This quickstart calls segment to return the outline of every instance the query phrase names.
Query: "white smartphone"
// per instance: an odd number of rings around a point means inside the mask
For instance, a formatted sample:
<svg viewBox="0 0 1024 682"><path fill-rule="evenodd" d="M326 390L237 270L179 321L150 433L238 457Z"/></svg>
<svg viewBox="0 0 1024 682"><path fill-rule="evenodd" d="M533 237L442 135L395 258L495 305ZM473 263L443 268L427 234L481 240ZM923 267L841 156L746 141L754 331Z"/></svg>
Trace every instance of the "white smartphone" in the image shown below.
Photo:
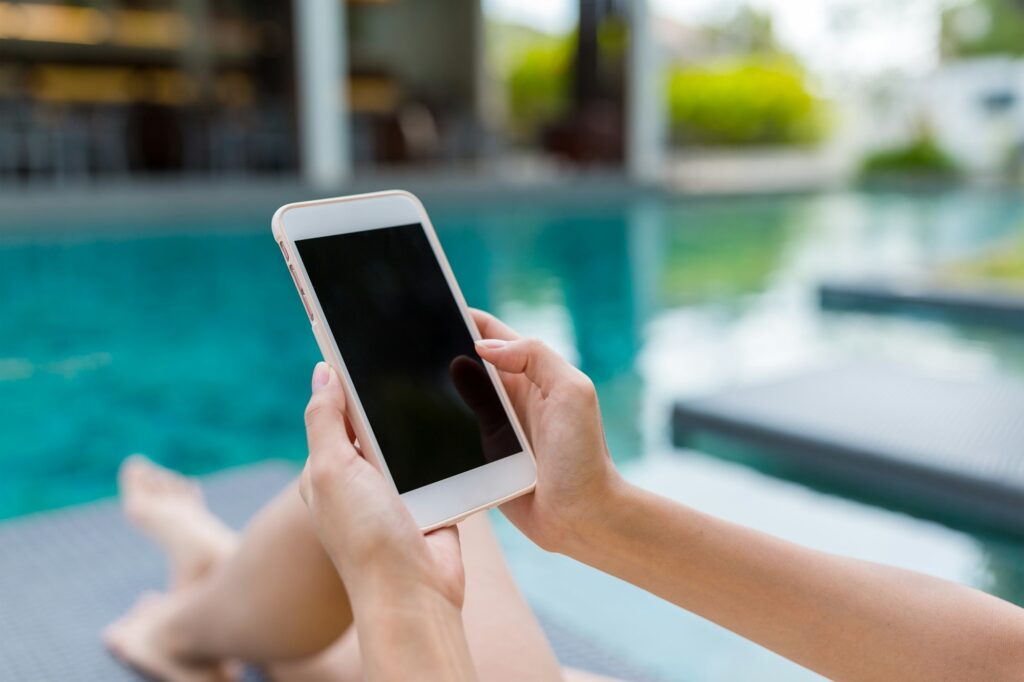
<svg viewBox="0 0 1024 682"><path fill-rule="evenodd" d="M423 531L453 524L470 515L532 491L536 480L535 459L495 368L480 359L473 346L479 334L423 206L412 194L398 190L283 205L273 216L273 231L295 282L323 357L336 370L344 385L351 423L364 456L385 474Z"/></svg>

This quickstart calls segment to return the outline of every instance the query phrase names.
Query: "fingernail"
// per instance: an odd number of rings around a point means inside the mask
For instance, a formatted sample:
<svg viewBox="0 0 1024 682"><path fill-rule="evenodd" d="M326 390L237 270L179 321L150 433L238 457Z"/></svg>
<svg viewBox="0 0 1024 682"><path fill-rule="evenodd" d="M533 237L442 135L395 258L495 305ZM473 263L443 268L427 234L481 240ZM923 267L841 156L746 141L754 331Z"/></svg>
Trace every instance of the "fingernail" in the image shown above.
<svg viewBox="0 0 1024 682"><path fill-rule="evenodd" d="M328 384L330 379L330 369L326 362L319 362L315 367L312 379L312 387L314 392L322 388Z"/></svg>
<svg viewBox="0 0 1024 682"><path fill-rule="evenodd" d="M494 350L504 348L508 343L507 341L499 339L484 339L476 341L476 345L482 348Z"/></svg>

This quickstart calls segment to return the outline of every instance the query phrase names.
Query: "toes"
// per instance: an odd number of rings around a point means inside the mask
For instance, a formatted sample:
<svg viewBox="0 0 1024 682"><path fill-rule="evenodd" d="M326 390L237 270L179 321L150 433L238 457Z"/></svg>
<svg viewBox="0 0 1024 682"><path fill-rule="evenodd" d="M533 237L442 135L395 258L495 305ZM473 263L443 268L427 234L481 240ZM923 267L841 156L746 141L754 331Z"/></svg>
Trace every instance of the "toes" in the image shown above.
<svg viewBox="0 0 1024 682"><path fill-rule="evenodd" d="M191 498L197 496L199 491L199 485L193 480L176 472L161 468L160 470L160 484L164 492Z"/></svg>
<svg viewBox="0 0 1024 682"><path fill-rule="evenodd" d="M198 485L190 479L175 472L160 466L142 455L134 454L125 459L120 468L118 478L122 494L126 497L138 492L181 495L196 499L201 499Z"/></svg>
<svg viewBox="0 0 1024 682"><path fill-rule="evenodd" d="M123 660L128 659L132 634L135 630L140 610L145 611L147 608L141 599L119 619L105 628L102 633L102 640L107 649L118 659Z"/></svg>
<svg viewBox="0 0 1024 682"><path fill-rule="evenodd" d="M103 643L107 650L116 657L120 659L124 659L124 632L118 621L108 626L103 630L101 635Z"/></svg>
<svg viewBox="0 0 1024 682"><path fill-rule="evenodd" d="M119 486L122 496L129 497L140 494L151 494L159 491L164 487L161 481L161 468L144 456L136 454L125 459L119 471L118 480Z"/></svg>
<svg viewBox="0 0 1024 682"><path fill-rule="evenodd" d="M144 456L137 454L133 454L123 460L118 472L118 483L123 493L131 490L139 482L140 478L144 476L148 461Z"/></svg>
<svg viewBox="0 0 1024 682"><path fill-rule="evenodd" d="M107 649L114 657L149 677L162 680L174 679L174 672L168 664L166 653L153 646L152 634L155 620L159 616L153 613L166 598L155 592L148 592L140 596L135 603L121 618L110 625L102 632L102 640Z"/></svg>
<svg viewBox="0 0 1024 682"><path fill-rule="evenodd" d="M151 492L162 493L175 492L179 486L178 483L179 476L165 468L151 461L146 461L144 473L142 479L144 483Z"/></svg>
<svg viewBox="0 0 1024 682"><path fill-rule="evenodd" d="M153 488L161 492L174 492L181 487L179 481L180 477L163 467L152 464L149 472L150 483Z"/></svg>

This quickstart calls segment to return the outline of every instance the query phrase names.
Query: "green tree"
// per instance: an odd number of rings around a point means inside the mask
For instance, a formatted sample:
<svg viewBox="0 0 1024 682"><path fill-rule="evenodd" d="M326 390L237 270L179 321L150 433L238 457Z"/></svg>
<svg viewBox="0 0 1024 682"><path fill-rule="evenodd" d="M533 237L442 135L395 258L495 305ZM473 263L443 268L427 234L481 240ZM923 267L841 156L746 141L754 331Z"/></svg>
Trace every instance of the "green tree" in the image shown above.
<svg viewBox="0 0 1024 682"><path fill-rule="evenodd" d="M804 72L795 62L780 56L770 57L751 57L710 65L673 67L669 72L668 85L669 114L673 136L677 142L720 146L808 144L821 140L823 129L822 105L808 89Z"/></svg>

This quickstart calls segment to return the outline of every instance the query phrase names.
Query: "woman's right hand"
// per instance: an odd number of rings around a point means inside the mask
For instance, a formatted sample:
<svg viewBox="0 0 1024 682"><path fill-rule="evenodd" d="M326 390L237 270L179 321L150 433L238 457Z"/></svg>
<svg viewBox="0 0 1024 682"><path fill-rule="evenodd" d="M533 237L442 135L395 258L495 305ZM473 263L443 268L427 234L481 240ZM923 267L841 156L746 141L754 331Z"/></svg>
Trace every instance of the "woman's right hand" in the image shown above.
<svg viewBox="0 0 1024 682"><path fill-rule="evenodd" d="M508 518L532 540L544 549L566 553L585 532L586 524L599 518L605 506L623 483L608 454L595 387L588 377L539 340L521 337L502 322L485 312L473 309L472 314L483 338L475 345L480 356L497 368L537 459L537 484L534 492L506 503L501 508Z"/></svg>

